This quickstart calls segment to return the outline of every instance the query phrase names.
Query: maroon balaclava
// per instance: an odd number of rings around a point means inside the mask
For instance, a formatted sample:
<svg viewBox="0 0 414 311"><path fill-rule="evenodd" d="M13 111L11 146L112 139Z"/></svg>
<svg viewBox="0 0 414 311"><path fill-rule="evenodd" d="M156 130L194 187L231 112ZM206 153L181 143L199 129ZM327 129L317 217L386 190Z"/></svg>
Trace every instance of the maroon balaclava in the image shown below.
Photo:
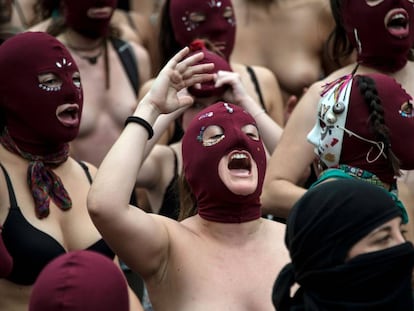
<svg viewBox="0 0 414 311"><path fill-rule="evenodd" d="M340 163L344 163L373 173L384 182L391 184L395 181L394 172L387 158L381 154L381 148L375 146L372 141L380 141L371 128L369 120L371 112L368 105L358 86L362 77L369 77L374 81L378 96L381 101L381 110L383 110L385 125L390 129L390 148L399 160L402 169L414 169L414 145L407 137L407 133L412 133L414 130L414 120L413 115L405 116L402 107L408 104L412 107L412 98L393 77L385 74L377 73L372 73L361 76L358 75L354 77L349 100L349 106L346 121L345 128L350 131L362 137L371 141L371 143L363 140L356 136L349 133L344 135L342 145Z"/></svg>
<svg viewBox="0 0 414 311"><path fill-rule="evenodd" d="M228 61L233 50L236 33L236 25L234 11L231 16L227 17L226 14L230 8L233 11L231 0L170 0L170 16L172 25L176 40L182 47L187 46L195 39L208 39L218 48L225 58ZM204 21L196 22L191 20L190 15L195 12L205 14L206 18Z"/></svg>
<svg viewBox="0 0 414 311"><path fill-rule="evenodd" d="M89 38L94 39L107 36L109 29L111 17L112 15L106 18L92 18L88 17L87 13L90 8L98 8L109 7L113 9L112 13L117 6L117 0L83 0L79 1L73 0L64 0L64 13L66 24L82 35Z"/></svg>
<svg viewBox="0 0 414 311"><path fill-rule="evenodd" d="M64 45L55 38L43 32L25 32L14 36L0 46L0 105L0 109L5 115L5 125L10 136L21 151L36 155L46 155L62 150L65 144L74 139L79 131L80 118L83 105L82 87L73 80L73 74L78 71L78 67ZM61 87L52 88L39 82L38 75L44 73L54 73L63 82ZM58 109L66 104L76 104L79 108L76 116L70 111Z"/></svg>
<svg viewBox="0 0 414 311"><path fill-rule="evenodd" d="M202 51L205 57L197 63L202 64L213 63L214 67L209 73L213 74L219 71L232 71L231 67L227 61L216 53L207 49L205 46L204 41L199 39L195 39L190 45L190 49L191 51L187 57L191 56ZM188 92L193 96L202 98L216 96L221 96L229 87L229 85L224 85L220 87L215 87L215 81L214 80L202 83L201 83L199 88L192 86L188 88Z"/></svg>
<svg viewBox="0 0 414 311"><path fill-rule="evenodd" d="M127 284L126 280L121 271L112 261L103 255L93 251L81 250L66 253L56 258L47 265L39 275L33 287L30 298L29 307L28 311L115 311L129 311L129 301Z"/></svg>
<svg viewBox="0 0 414 311"><path fill-rule="evenodd" d="M196 204L200 217L210 221L228 223L237 223L249 221L260 218L261 214L260 194L261 194L266 167L266 155L262 141L253 139L242 131L242 127L248 124L256 125L255 120L239 106L223 102L217 102L198 113L191 122L183 137L182 144L182 150L184 173L187 180L196 199ZM256 163L258 171L258 183L255 192L249 195L239 195L232 192L227 188L221 179L218 172L219 163L222 158L235 150L248 152L252 158L247 160L249 164L253 165L253 159ZM203 146L202 139L204 130L211 125L220 126L224 132L224 138L215 144L208 146Z"/></svg>
<svg viewBox="0 0 414 311"><path fill-rule="evenodd" d="M342 15L343 23L349 39L358 52L358 62L364 65L386 72L395 72L401 69L406 64L409 51L414 42L414 9L413 4L406 0L385 0L378 4L371 6L367 4L365 0L347 0L343 2ZM399 26L404 19L407 23L406 27Z"/></svg>
<svg viewBox="0 0 414 311"><path fill-rule="evenodd" d="M36 215L40 218L48 217L50 197L61 210L69 210L73 204L59 177L53 171L53 167L62 163L69 157L69 142L75 138L79 132L80 120L83 104L83 96L78 74L78 69L70 54L61 42L52 36L44 32L25 32L13 36L0 46L0 110L2 114L2 132L0 136L0 142L5 148L29 161L27 180L34 199ZM39 79L39 74L55 74L60 84L55 83L52 76L44 81Z"/></svg>

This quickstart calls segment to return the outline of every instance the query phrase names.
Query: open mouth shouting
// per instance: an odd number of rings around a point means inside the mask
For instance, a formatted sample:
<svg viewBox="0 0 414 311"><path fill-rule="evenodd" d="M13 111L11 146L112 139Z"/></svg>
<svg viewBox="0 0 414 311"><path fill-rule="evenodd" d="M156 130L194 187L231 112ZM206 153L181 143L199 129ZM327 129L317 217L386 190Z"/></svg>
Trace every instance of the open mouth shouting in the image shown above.
<svg viewBox="0 0 414 311"><path fill-rule="evenodd" d="M409 34L409 26L408 22L409 22L408 14L405 9L398 8L400 9L394 9L388 12L385 18L385 25L390 34L398 38L404 38L408 36Z"/></svg>
<svg viewBox="0 0 414 311"><path fill-rule="evenodd" d="M234 151L230 153L229 158L228 166L227 166L232 175L238 176L241 177L247 177L251 175L252 167L252 161L251 157L249 153L244 151Z"/></svg>
<svg viewBox="0 0 414 311"><path fill-rule="evenodd" d="M80 122L79 111L79 106L76 104L64 104L66 105L61 105L58 107L56 111L56 115L58 119L64 126L69 127L78 127Z"/></svg>

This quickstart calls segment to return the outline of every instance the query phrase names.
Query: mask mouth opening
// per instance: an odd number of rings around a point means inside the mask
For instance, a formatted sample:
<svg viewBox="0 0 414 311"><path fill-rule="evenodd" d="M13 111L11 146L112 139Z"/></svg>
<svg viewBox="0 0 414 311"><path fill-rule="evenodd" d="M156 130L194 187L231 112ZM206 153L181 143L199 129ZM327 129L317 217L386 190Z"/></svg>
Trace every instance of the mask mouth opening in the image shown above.
<svg viewBox="0 0 414 311"><path fill-rule="evenodd" d="M72 104L68 105L63 105L59 107L58 106L57 112L56 114L59 121L60 122L65 126L70 127L74 127L78 126L80 121L79 110L79 106L76 104Z"/></svg>
<svg viewBox="0 0 414 311"><path fill-rule="evenodd" d="M389 11L385 18L385 26L390 34L398 38L404 38L408 36L410 31L409 26L409 20L408 13L403 9L395 9L390 11Z"/></svg>
<svg viewBox="0 0 414 311"><path fill-rule="evenodd" d="M250 173L252 168L252 163L250 155L246 152L242 151L233 151L229 156L228 169L231 170L245 171L249 173Z"/></svg>
<svg viewBox="0 0 414 311"><path fill-rule="evenodd" d="M103 7L99 7L93 8L88 9L87 14L88 17L92 19L109 19L111 16L114 8L107 6Z"/></svg>

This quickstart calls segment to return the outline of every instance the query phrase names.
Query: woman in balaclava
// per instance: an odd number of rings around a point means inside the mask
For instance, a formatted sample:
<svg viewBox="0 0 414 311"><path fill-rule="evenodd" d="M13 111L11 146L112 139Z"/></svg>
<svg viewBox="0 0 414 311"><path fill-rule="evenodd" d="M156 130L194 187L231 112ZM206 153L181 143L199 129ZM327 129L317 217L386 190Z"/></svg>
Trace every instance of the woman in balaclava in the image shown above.
<svg viewBox="0 0 414 311"><path fill-rule="evenodd" d="M120 269L110 260L107 257L92 251L76 250L62 255L53 260L44 268L34 284L30 297L29 311L128 311L129 307L127 282Z"/></svg>
<svg viewBox="0 0 414 311"><path fill-rule="evenodd" d="M239 74L248 94L257 102L261 104L263 109L281 126L283 123L283 105L279 85L273 73L267 68L260 66L251 66L231 61L231 55L233 50L236 34L237 24L232 3L230 0L204 0L200 1L184 0L165 0L160 10L159 23L159 35L160 57L161 66L164 66L172 56L182 48L189 45L193 40L200 39L210 41L223 58L229 63L233 71ZM176 124L174 129L168 137L170 143L176 141L182 137L182 133L180 133L179 124Z"/></svg>
<svg viewBox="0 0 414 311"><path fill-rule="evenodd" d="M285 241L290 253L291 261L278 276L275 283L272 297L275 308L279 311L305 310L312 311L332 310L341 311L414 310L411 283L411 276L414 263L414 249L412 243L405 241L401 210L383 188L355 179L340 179L318 185L308 191L294 206L288 218ZM299 285L292 297L291 289L295 282Z"/></svg>
<svg viewBox="0 0 414 311"><path fill-rule="evenodd" d="M386 189L393 198L398 202L397 179L401 169L414 169L414 145L406 135L414 129L411 98L414 93L414 64L408 61L411 48L414 43L414 11L413 2L406 0L359 1L355 0L331 0L331 8L337 24L334 40L338 55L354 50L357 55L357 61L336 71L323 80L313 84L300 101L289 121L282 136L281 143L271 157L262 197L265 210L282 217L287 217L294 203L305 193L306 189L296 186L304 172L316 159L319 172L329 168L341 169L343 177L361 178Z"/></svg>
<svg viewBox="0 0 414 311"><path fill-rule="evenodd" d="M266 167L266 152L255 119L240 106L220 100L196 113L188 124L182 140L182 158L184 173L196 201L198 213L179 222L163 216L145 212L128 204L128 193L133 186L145 155L144 147L153 134L152 126L159 115L192 105L194 98L180 91L185 87L191 89L192 85L206 83L214 78L216 74L205 74L212 69L212 63L199 64L205 53L199 52L185 58L190 51L186 47L176 54L162 70L149 91L140 102L133 115L127 118L125 129L102 163L88 197L88 208L94 223L111 246L134 271L142 275L154 310L223 310L231 307L236 310L256 310L271 311L273 307L270 298L274 277L288 260L287 251L283 243L284 225L261 217L260 195Z"/></svg>
<svg viewBox="0 0 414 311"><path fill-rule="evenodd" d="M0 273L0 310L27 311L30 293L33 285L41 270L52 260L60 255L72 250L86 249L98 252L113 260L115 255L103 240L88 215L86 207L86 197L96 168L76 161L69 154L69 144L78 134L83 105L83 94L80 76L77 65L65 47L53 37L43 32L26 32L12 37L0 46L0 109L2 118L0 122L0 224L2 228L0 238L0 266L4 262L3 258L11 257L11 267L1 266Z"/></svg>

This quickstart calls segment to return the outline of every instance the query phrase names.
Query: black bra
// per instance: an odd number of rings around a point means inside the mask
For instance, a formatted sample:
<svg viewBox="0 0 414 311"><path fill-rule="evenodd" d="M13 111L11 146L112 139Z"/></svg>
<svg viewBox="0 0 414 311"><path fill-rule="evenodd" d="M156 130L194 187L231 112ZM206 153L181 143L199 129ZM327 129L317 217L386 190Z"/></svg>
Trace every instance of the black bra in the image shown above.
<svg viewBox="0 0 414 311"><path fill-rule="evenodd" d="M0 164L5 177L9 194L10 209L3 227L2 237L7 250L13 259L13 268L11 274L5 278L14 283L24 285L32 285L43 268L53 259L62 254L67 252L58 241L48 234L38 229L27 221L18 206L14 190L9 176L4 167ZM108 246L102 238L86 249L91 250L101 253L112 259L115 257L113 252ZM87 177L90 182L93 181L87 167L84 163L79 162L85 171Z"/></svg>

